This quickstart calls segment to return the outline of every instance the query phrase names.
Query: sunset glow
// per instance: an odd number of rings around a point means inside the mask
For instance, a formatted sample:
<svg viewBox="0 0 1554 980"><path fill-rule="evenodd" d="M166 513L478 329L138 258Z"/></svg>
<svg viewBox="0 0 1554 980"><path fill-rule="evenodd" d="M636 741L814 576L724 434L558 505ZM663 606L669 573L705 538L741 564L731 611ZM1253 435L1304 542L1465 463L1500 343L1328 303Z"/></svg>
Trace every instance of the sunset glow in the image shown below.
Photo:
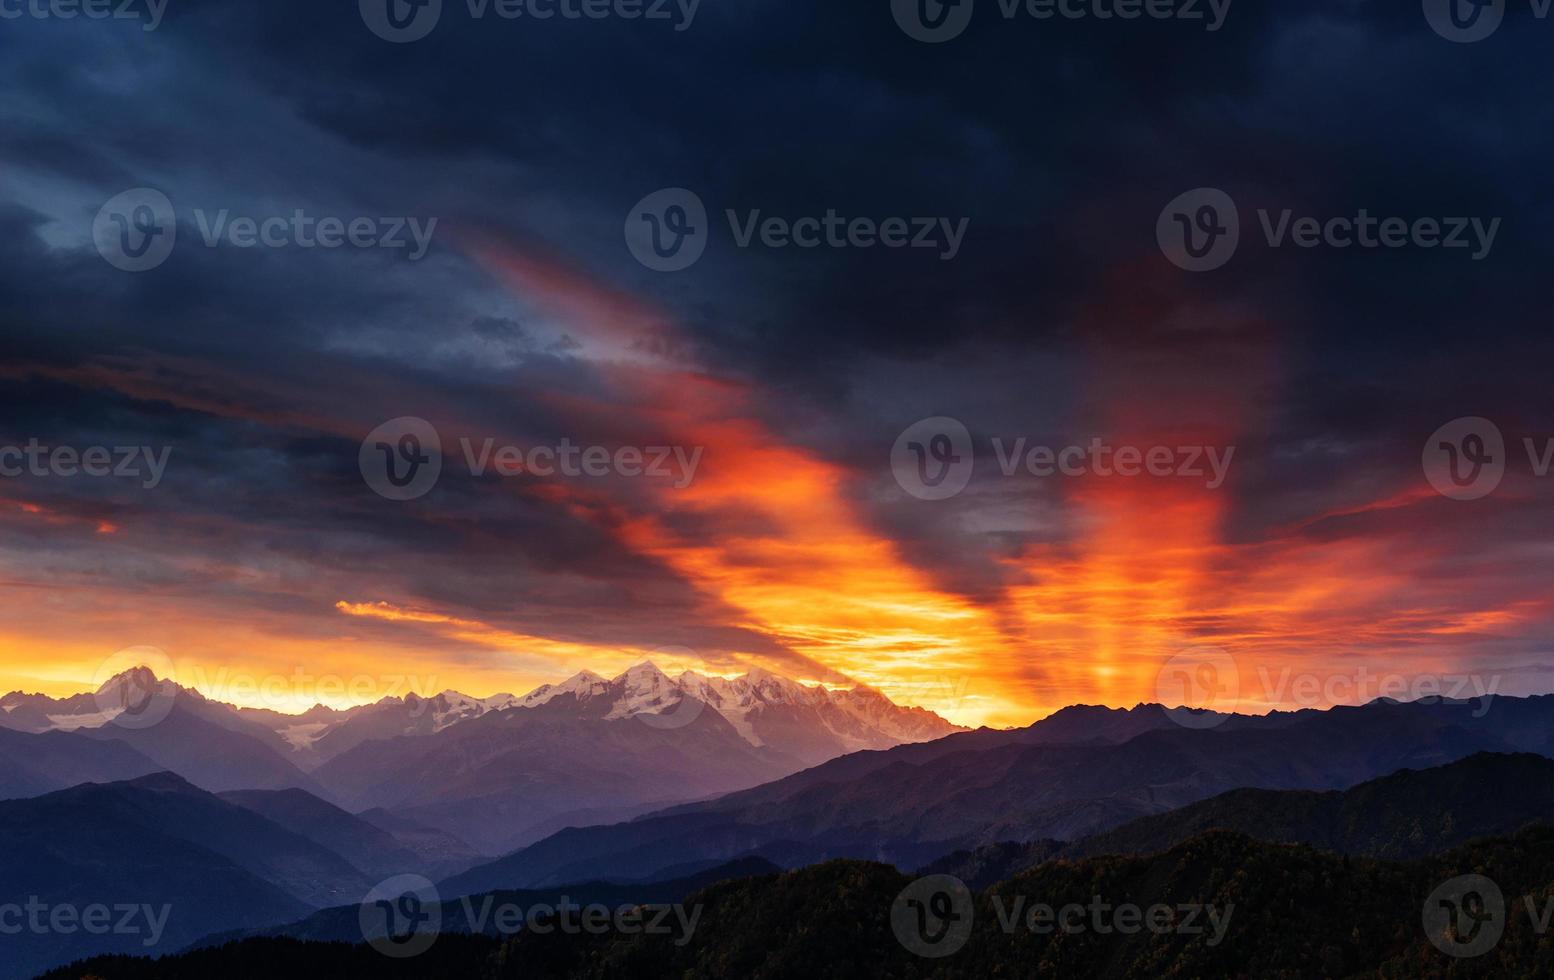
<svg viewBox="0 0 1554 980"><path fill-rule="evenodd" d="M1170 697L1156 675L1169 659L1201 646L1226 652L1240 671L1234 707L1252 711L1319 705L1292 690L1291 676L1362 699L1379 695L1355 674L1407 678L1517 667L1514 653L1495 653L1549 618L1551 598L1530 582L1508 578L1492 588L1460 589L1439 572L1451 557L1415 532L1450 505L1418 480L1340 489L1252 535L1236 529L1245 475L1284 379L1274 334L1260 326L1196 363L1163 349L1120 353L1103 341L1077 359L1082 386L1071 414L1115 446L1213 447L1230 465L1222 487L1176 476L1001 477L996 456L980 449L972 491L1002 515L965 546L997 587L975 589L898 539L872 508L886 500L908 522L945 520L956 506L902 497L881 444L863 462L828 455L780 420L779 394L702 361L670 316L557 261L473 232L464 236L467 255L521 308L536 311L589 376L586 386L509 392L545 412L554 432L605 445L670 445L698 451L695 479L548 479L530 475L475 484L460 440L486 434L531 444L412 390L404 400L442 429L446 481L483 492L463 509L409 504L393 515L468 549L468 575L501 550L478 526L502 498L571 525L632 569L613 582L564 571L549 588L468 604L435 584L336 554L267 556L259 517L161 514L67 500L35 501L9 486L0 518L11 531L99 549L101 569L61 571L9 562L10 595L32 597L11 610L0 655L0 684L58 694L85 689L107 653L142 642L165 650L185 680L213 697L296 712L318 702L341 706L414 691L522 692L585 668L611 674L648 658L670 672L695 669L727 677L757 666L830 687L865 684L966 725L1019 726L1076 701L1122 705ZM39 366L24 374L272 432L275 440L360 438L374 417L343 415L317 392L287 391L288 410L257 381L227 386L121 360L63 372ZM108 571L141 549L156 552L156 574L185 582L179 589L146 588ZM632 627L630 611L671 595L686 622L672 630ZM1037 513L1046 532L999 543L998 520L1029 526ZM1207 388L1197 380L1209 370L1237 380Z"/></svg>

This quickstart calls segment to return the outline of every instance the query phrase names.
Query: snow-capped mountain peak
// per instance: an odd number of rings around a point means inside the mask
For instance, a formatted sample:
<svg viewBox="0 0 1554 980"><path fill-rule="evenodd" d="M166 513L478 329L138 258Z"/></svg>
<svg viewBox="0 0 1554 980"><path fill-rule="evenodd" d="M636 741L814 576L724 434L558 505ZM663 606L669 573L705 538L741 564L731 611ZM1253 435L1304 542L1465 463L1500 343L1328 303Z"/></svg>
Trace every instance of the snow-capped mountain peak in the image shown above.
<svg viewBox="0 0 1554 980"><path fill-rule="evenodd" d="M102 684L95 693L104 696L115 696L130 690L155 690L161 683L150 667L140 665L128 669L111 677Z"/></svg>
<svg viewBox="0 0 1554 980"><path fill-rule="evenodd" d="M597 673L584 669L561 683L543 685L521 698L515 699L515 707L534 707L548 702L560 696L573 695L581 699L588 699L601 693L609 687L610 682Z"/></svg>
<svg viewBox="0 0 1554 980"><path fill-rule="evenodd" d="M521 697L505 693L479 699L452 689L425 698L415 693L386 697L370 705L341 709L318 706L303 715L232 707L158 678L149 668L137 667L109 679L96 691L61 700L15 692L0 697L0 726L28 731L101 727L117 713L153 695L188 697L180 702L227 727L253 725L266 729L305 766L315 765L366 741L408 736L427 737L491 714L548 707L547 711L610 723L640 716L661 728L678 728L695 722L708 707L752 747L771 750L807 766L849 752L941 737L958 729L930 711L899 707L876 689L860 686L845 691L804 684L764 668L752 668L741 676L728 678L687 670L672 678L651 661L641 661L611 679L585 669L558 683L543 685Z"/></svg>
<svg viewBox="0 0 1554 980"><path fill-rule="evenodd" d="M613 719L644 714L658 714L678 704L687 693L650 661L644 661L633 666L609 683L611 689L620 688L606 719Z"/></svg>

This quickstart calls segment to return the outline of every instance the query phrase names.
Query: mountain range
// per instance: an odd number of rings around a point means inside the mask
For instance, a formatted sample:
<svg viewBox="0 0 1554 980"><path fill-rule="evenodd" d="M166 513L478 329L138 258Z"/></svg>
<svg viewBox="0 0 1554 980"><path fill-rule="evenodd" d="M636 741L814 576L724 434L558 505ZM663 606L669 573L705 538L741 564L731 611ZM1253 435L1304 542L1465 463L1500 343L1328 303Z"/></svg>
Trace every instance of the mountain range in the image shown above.
<svg viewBox="0 0 1554 980"><path fill-rule="evenodd" d="M616 825L571 828L443 883L453 893L599 877L648 875L671 861L722 860L757 854L789 868L839 857L866 858L914 868L950 851L1012 840L1074 840L1239 788L1338 790L1403 769L1439 766L1479 752L1531 752L1554 757L1554 696L1484 702L1429 699L1408 703L1379 700L1363 706L1223 718L1215 728L1182 727L1158 704L1123 710L1083 707L1068 709L1023 730L962 732L932 742L852 754L752 789L665 810Z"/></svg>
<svg viewBox="0 0 1554 980"><path fill-rule="evenodd" d="M636 932L524 931L502 942L485 936L447 934L414 960L391 960L366 945L260 937L152 961L124 956L99 957L46 974L41 980L202 980L206 977L325 972L340 978L482 977L491 980L608 980L621 977L674 977L703 980L732 976L777 980L789 977L1041 978L1264 977L1292 980L1310 976L1416 978L1541 976L1546 974L1549 941L1544 916L1554 896L1554 827L1546 823L1509 835L1477 840L1439 855L1400 861L1345 856L1303 845L1270 843L1228 831L1208 832L1149 855L1048 861L967 895L964 905L952 910L965 924L962 938L940 958L914 956L900 938L915 920L893 916L915 879L895 868L875 862L838 860L779 874L760 874L711 884L683 899L701 915L691 938ZM1421 925L1442 885L1470 872L1494 881L1505 903L1476 913L1499 937L1479 959L1449 955L1442 949L1469 941L1461 934L1434 935ZM1068 929L1033 927L1037 903L1049 909L1079 908ZM1167 929L1120 928L1123 905L1140 910L1134 923L1163 909Z"/></svg>
<svg viewBox="0 0 1554 980"><path fill-rule="evenodd" d="M1048 839L994 844L949 854L919 869L920 874L950 874L979 890L1052 859L1160 853L1210 831L1230 830L1264 842L1305 844L1334 853L1398 860L1439 854L1477 838L1513 833L1528 825L1554 821L1554 759L1528 753L1506 754L1484 752L1438 767L1419 770L1407 769L1339 791L1237 789L1161 814L1140 818L1111 830L1070 842ZM1494 800L1493 806L1476 806L1464 801Z"/></svg>
<svg viewBox="0 0 1554 980"><path fill-rule="evenodd" d="M0 705L13 727L0 728L0 793L0 829L15 846L0 864L0 879L45 902L93 901L167 908L156 953L215 938L269 937L268 941L350 940L353 910L374 884L408 873L434 881L443 901L502 892L532 901L568 888L617 897L679 891L737 898L756 917L771 914L790 877L772 877L774 867L820 882L829 866L867 892L880 874L858 860L959 875L978 888L1060 862L1136 860L1167 853L1185 871L1220 850L1226 829L1261 842L1246 853L1281 875L1290 844L1357 859L1423 860L1475 838L1554 818L1554 697L1400 701L1255 716L1194 714L1147 703L1127 709L1075 706L1020 730L952 730L933 740L895 742L954 726L863 689L837 693L758 673L732 680L668 676L646 663L609 680L586 672L518 698L393 698L353 710L313 709L311 721L230 707L143 673L115 679L160 698L166 716L148 727L124 726L102 708L130 700L114 688L82 700L11 694ZM137 937L27 935L0 980L12 980L83 955L145 953ZM518 945L585 973L619 953L682 972L680 953L562 945L519 937ZM806 767L803 759L858 744L869 746ZM713 945L713 954L739 964L750 951ZM322 725L302 747L294 724ZM459 955L484 955L460 939ZM794 936L796 964L809 949ZM1326 868L1328 857L1299 859Z"/></svg>
<svg viewBox="0 0 1554 980"><path fill-rule="evenodd" d="M1309 977L1529 977L1546 975L1549 937L1529 908L1543 914L1554 894L1554 827L1545 824L1508 836L1481 840L1435 857L1396 862L1339 855L1305 846L1268 843L1223 830L1201 835L1151 855L1049 861L967 897L964 943L942 958L919 958L900 942L903 923L890 914L914 879L885 864L837 860L782 874L718 883L687 900L702 906L702 921L692 941L682 945L665 936L521 933L497 949L488 960L484 976L579 980L660 976L708 980L720 976L770 978L815 976L1064 978L1247 977L1294 979ZM1455 958L1435 947L1420 918L1441 883L1475 871L1498 883L1506 906L1491 913L1505 935L1482 959ZM1164 912L1173 929L1120 928L1120 906ZM1076 928L1031 927L1037 904L1053 909L1079 908ZM1437 935L1443 945L1465 939Z"/></svg>
<svg viewBox="0 0 1554 980"><path fill-rule="evenodd" d="M321 904L358 896L369 883L343 859L249 811L223 801L166 772L126 782L84 785L34 798L0 802L0 831L7 845L0 849L0 874L8 902L38 901L47 907L102 905L115 910L141 909L129 922L136 931L116 929L101 935L78 929L67 937L50 930L23 929L4 938L3 978L24 978L77 956L110 952L167 952L218 929L256 926L297 918Z"/></svg>
<svg viewBox="0 0 1554 980"><path fill-rule="evenodd" d="M227 705L136 667L111 679L95 692L59 699L16 691L1 698L0 793L25 797L78 782L127 779L164 768L211 792L296 789L351 811L375 810L444 835L450 864L480 854L500 854L568 826L621 820L673 803L702 799L774 779L854 750L930 739L961 730L924 709L899 707L869 687L837 690L804 685L759 669L732 680L687 672L673 679L644 662L610 680L588 671L524 695L475 698L449 690L428 698L412 694L343 710L319 705L300 715ZM120 724L121 706L138 699L155 702L165 715L149 725ZM42 774L29 767L35 737L61 760ZM94 751L81 738L115 746Z"/></svg>

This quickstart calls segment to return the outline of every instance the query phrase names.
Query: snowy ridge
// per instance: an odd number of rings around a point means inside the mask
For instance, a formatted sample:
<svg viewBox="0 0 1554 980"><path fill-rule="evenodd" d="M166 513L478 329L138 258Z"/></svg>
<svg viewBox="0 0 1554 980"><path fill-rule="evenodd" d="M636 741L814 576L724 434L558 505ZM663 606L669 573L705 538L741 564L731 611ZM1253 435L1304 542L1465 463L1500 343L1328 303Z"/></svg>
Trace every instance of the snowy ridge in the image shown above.
<svg viewBox="0 0 1554 980"><path fill-rule="evenodd" d="M846 691L808 686L758 667L736 678L712 677L688 670L673 679L647 660L610 679L586 669L559 683L542 685L522 697L504 693L480 699L449 689L427 698L413 693L343 710L319 705L300 715L231 706L208 699L138 667L110 679L97 692L59 700L16 692L0 697L0 725L33 732L101 727L111 721L123 691L173 691L192 708L246 725L254 724L273 733L277 745L301 759L324 759L366 739L435 735L454 726L495 713L540 708L610 721L642 716L678 716L691 723L702 711L675 712L687 697L720 715L750 746L773 749L809 764L849 752L933 739L961 730L928 710L898 706L876 690L861 686Z"/></svg>

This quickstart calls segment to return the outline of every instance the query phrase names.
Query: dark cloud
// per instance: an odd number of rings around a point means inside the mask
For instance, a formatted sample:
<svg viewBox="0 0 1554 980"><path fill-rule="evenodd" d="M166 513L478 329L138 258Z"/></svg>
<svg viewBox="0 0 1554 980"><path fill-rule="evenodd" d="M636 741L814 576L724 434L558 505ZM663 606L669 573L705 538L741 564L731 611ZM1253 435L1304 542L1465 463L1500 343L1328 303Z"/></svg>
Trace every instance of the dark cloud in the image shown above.
<svg viewBox="0 0 1554 980"><path fill-rule="evenodd" d="M649 442L675 436L570 316L476 261L471 242L491 237L675 324L632 352L718 379L746 396L751 417L844 474L841 491L868 526L943 590L993 605L1033 575L1019 557L1079 537L1069 488L996 480L937 510L900 496L885 464L894 436L919 417L961 417L976 435L979 472L995 472L992 436L1068 441L1214 426L1239 449L1220 532L1231 545L1362 536L1403 541L1425 529L1446 545L1514 563L1527 540L1547 541L1543 484L1519 480L1527 497L1465 516L1447 502L1345 516L1343 512L1419 486L1422 441L1449 418L1496 417L1513 440L1554 432L1541 366L1546 362L1550 142L1546 24L1515 15L1492 41L1456 46L1434 37L1413 5L1235 3L1222 31L1169 22L1003 20L986 0L967 35L941 47L916 44L894 27L887 4L706 0L689 31L661 24L474 21L456 0L425 42L390 46L366 31L353 4L174 2L158 32L118 23L16 21L0 36L0 339L0 410L5 438L172 445L177 463L157 495L114 484L33 483L6 493L92 525L148 514L156 528L110 549L98 534L6 518L8 566L46 547L39 575L85 581L96 575L321 621L337 599L455 605L511 631L614 644L646 633L710 650L776 651L776 644L664 561L633 550L618 525L659 506L649 488L610 485L588 513L528 482L455 477L414 507L387 508L362 485L354 457L362 435L387 417L421 415L454 440ZM1299 214L1501 217L1494 252L1478 263L1457 252L1269 249L1259 240L1258 209ZM723 211L780 216L933 217L970 223L953 262L919 251L736 248ZM235 215L437 216L432 248L420 262L392 250L205 247L200 222L224 209ZM702 263L673 277L643 269L622 244L622 226L632 202L666 185L693 188L708 204L714 239ZM1243 248L1227 269L1194 278L1166 264L1153 239L1163 203L1196 186L1221 186L1241 205ZM97 256L89 228L101 202L136 185L163 189L178 208L179 247L161 269L127 276ZM662 515L675 537L762 536L760 515L716 508ZM281 591L201 581L199 561L220 558L277 568ZM1421 554L1418 575L1450 574Z"/></svg>

